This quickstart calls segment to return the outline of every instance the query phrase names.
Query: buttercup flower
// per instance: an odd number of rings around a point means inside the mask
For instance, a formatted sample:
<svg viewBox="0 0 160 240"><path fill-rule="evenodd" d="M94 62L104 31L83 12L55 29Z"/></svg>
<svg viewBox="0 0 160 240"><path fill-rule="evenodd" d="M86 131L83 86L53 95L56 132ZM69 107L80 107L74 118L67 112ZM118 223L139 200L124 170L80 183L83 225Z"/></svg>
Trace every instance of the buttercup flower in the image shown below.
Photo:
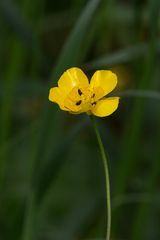
<svg viewBox="0 0 160 240"><path fill-rule="evenodd" d="M54 87L50 89L49 96L49 100L52 102L57 103L62 110L67 111L74 114L78 114L86 112L88 114L92 114L99 117L104 117L109 115L113 113L117 109L119 102L119 97L110 97L104 98L109 93L116 87L117 83L117 75L108 70L99 70L94 73L91 79L90 84L87 77L82 70L76 67L73 67L64 72L60 78L58 82L58 87Z"/></svg>

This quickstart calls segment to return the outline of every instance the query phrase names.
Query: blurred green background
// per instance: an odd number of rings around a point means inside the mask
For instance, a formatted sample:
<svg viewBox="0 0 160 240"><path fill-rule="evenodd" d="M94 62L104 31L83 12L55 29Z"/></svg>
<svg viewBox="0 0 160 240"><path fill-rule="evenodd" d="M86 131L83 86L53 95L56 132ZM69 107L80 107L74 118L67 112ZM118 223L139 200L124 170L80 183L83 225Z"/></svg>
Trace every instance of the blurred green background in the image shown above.
<svg viewBox="0 0 160 240"><path fill-rule="evenodd" d="M87 0L63 0L59 1L39 0L0 0L0 150L0 240L71 240L104 239L106 228L106 218L105 183L103 167L94 132L86 115L73 115L60 111L57 106L48 101L48 91L51 86L55 86L59 77L67 68L75 66L81 67L90 77L96 69L110 69L117 73L119 81L115 94L121 96L120 107L110 118L96 119L106 148L109 154L112 202L112 240L160 240L160 88L160 35L160 0L154 0Z"/></svg>

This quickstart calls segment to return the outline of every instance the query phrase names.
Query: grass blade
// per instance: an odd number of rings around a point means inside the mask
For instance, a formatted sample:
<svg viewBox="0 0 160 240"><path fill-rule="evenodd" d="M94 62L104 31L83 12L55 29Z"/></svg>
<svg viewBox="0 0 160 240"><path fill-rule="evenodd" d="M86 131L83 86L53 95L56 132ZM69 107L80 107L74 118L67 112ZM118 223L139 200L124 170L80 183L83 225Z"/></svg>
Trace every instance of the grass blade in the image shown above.
<svg viewBox="0 0 160 240"><path fill-rule="evenodd" d="M11 51L10 62L8 65L7 73L5 77L4 90L5 88L5 95L3 95L2 101L0 125L0 133L1 131L0 138L0 145L2 146L8 139L10 133L12 118L12 108L14 100L15 94L15 90L17 83L18 78L19 80L19 75L21 72L24 66L25 60L25 52L20 42L16 40L13 40L12 45ZM1 158L0 163L0 178L2 182L5 172L5 163L7 160L7 151L6 154Z"/></svg>
<svg viewBox="0 0 160 240"><path fill-rule="evenodd" d="M124 193L126 189L129 177L130 175L135 173L136 167L139 165L135 163L138 158L138 152L139 148L138 148L140 141L141 137L142 121L143 123L144 109L145 103L144 99L136 99L134 103L132 111L130 116L131 116L130 120L128 120L128 126L126 129L126 134L125 134L122 146L122 151L121 158L119 162L119 166L117 168L115 193L116 195ZM156 53L156 43L157 35L154 33L156 24L155 26L154 26L150 29L151 33L150 31L151 37L150 35L149 49L144 65L143 75L139 81L139 89L149 89L151 86L152 77L154 70L155 59ZM131 235L132 239L136 240L139 239L138 236L138 230L139 228L135 221L135 230L133 234ZM120 213L115 216L115 221L117 220L116 217L118 218L120 217ZM154 19L154 22L156 18L156 23L158 18L158 13Z"/></svg>
<svg viewBox="0 0 160 240"><path fill-rule="evenodd" d="M96 59L90 62L85 64L85 68L92 70L92 69L96 69L104 67L109 67L115 65L121 64L123 63L127 63L136 59L136 60L147 55L149 49L149 45L146 43L140 43L136 45L131 47L126 48L117 52L111 54L107 54ZM159 39L157 39L156 44L157 53L160 52L160 48Z"/></svg>
<svg viewBox="0 0 160 240"><path fill-rule="evenodd" d="M141 90L132 89L128 90L120 92L117 93L116 96L125 97L133 97L144 98L148 99L155 100L159 101L160 99L160 93L159 91L149 90Z"/></svg>
<svg viewBox="0 0 160 240"><path fill-rule="evenodd" d="M79 55L81 54L81 50L80 46L82 45L84 40L86 37L86 33L92 20L99 3L100 3L100 0L92 0L90 1L89 1L86 7L82 13L76 24L63 48L56 66L51 75L51 79L53 79L53 80L49 85L53 85L53 81L57 81L56 80L60 73L64 71L67 67L77 65L79 62ZM35 166L41 165L40 164L40 158L43 163L43 154L49 145L52 149L53 142L51 146L50 138L54 133L56 136L56 129L57 129L55 120L55 114L57 114L55 108L52 107L51 108L46 95L46 103L44 109L44 113L42 119L41 118L42 122L41 132L39 136L38 137L39 139L37 145L37 153ZM63 122L63 118L59 119L59 125L61 120L62 123ZM35 169L35 172L37 172L37 169ZM45 145L44 142L44 138L45 140ZM41 151L43 148L43 152Z"/></svg>
<svg viewBox="0 0 160 240"><path fill-rule="evenodd" d="M90 0L86 6L71 33L62 50L59 58L55 68L50 78L54 80L58 78L59 74L69 67L75 66L80 63L81 50L79 50L83 48L84 41L87 36L87 32L91 24L96 11L98 6L101 1L102 0ZM84 59L85 53L85 52L84 52L83 57ZM82 56L81 59L82 61Z"/></svg>
<svg viewBox="0 0 160 240"><path fill-rule="evenodd" d="M149 70L148 71L146 70L147 74L148 72L151 79L152 75L152 74L154 70L154 65L156 62L156 57L155 59L156 53L156 40L158 33L158 24L159 16L160 2L157 0L152 1L151 0L149 1L150 17L150 45L148 62L148 66ZM145 225L147 217L148 207L146 204L140 204L138 207L135 218L132 231L132 238L130 239L138 240L142 239L144 237L145 229ZM153 165L153 167L148 179L148 183L146 186L146 191L149 193L153 193L155 188L156 180L158 179L159 173L159 145L158 148L158 155L157 153L156 161Z"/></svg>

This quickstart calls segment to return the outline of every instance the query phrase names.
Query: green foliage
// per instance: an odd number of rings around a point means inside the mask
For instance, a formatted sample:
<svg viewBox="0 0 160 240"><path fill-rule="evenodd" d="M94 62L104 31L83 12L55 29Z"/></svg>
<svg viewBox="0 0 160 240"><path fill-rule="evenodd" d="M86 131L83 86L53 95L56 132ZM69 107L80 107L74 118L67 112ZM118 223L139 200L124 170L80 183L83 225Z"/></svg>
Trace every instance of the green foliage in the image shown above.
<svg viewBox="0 0 160 240"><path fill-rule="evenodd" d="M105 185L103 167L101 163L97 143L93 131L89 124L87 116L71 115L64 112L60 112L57 106L48 101L48 93L50 86L56 85L58 79L64 70L72 66L78 66L83 68L89 76L95 69L111 69L118 74L119 82L117 92L121 97L120 106L117 112L108 118L98 120L103 139L110 156L110 168L113 218L112 239L155 240L160 238L159 226L160 222L159 182L160 167L159 162L160 154L159 147L160 129L159 122L160 114L159 110L160 90L159 77L160 73L158 56L160 51L159 38L160 23L159 14L160 4L158 0L142 1L136 0L127 4L121 1L104 1L100 0L80 1L63 1L59 2L46 0L35 1L27 0L19 1L1 0L0 5L0 26L1 30L0 49L0 192L0 239L7 240L48 240L52 239L65 240L101 238L105 235Z"/></svg>

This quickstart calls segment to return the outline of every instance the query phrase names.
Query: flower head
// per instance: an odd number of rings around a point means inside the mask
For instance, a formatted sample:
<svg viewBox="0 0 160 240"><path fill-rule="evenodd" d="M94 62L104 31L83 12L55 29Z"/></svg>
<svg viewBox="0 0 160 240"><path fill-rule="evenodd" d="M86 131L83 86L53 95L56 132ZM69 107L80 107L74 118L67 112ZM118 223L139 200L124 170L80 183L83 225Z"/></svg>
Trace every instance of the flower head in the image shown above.
<svg viewBox="0 0 160 240"><path fill-rule="evenodd" d="M67 111L74 114L78 114L86 112L87 114L91 114L95 115L99 117L104 117L109 115L113 113L117 109L119 102L119 97L110 97L104 98L109 93L116 87L117 83L117 75L108 70L99 70L94 73L91 79L90 84L87 77L82 70L76 67L73 67L64 72L60 78L58 82L58 87L54 87L50 89L49 96L49 101L57 103L62 110Z"/></svg>

